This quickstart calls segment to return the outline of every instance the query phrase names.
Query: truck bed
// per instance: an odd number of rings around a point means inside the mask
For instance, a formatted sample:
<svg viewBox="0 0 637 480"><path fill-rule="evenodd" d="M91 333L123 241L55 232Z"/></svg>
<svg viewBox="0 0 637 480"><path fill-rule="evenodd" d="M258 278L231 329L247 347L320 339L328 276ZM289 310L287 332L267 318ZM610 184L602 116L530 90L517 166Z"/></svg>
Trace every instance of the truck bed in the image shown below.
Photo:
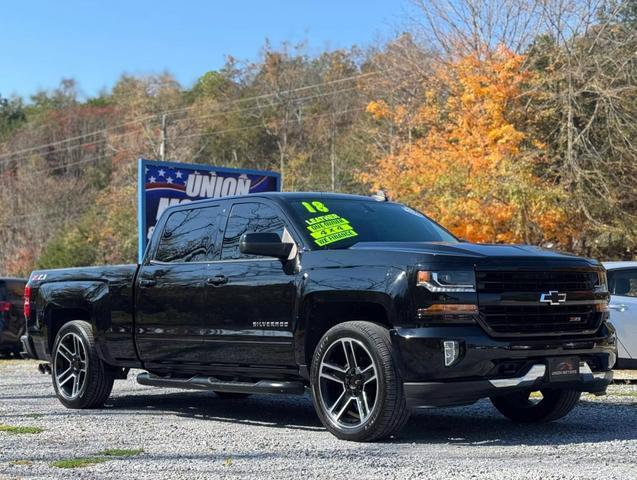
<svg viewBox="0 0 637 480"><path fill-rule="evenodd" d="M98 266L35 271L31 274L29 285L31 289L32 309L27 325L38 358L49 358L51 346L48 341L54 337L55 331L72 311L81 320L83 315L92 320L100 349L104 357L115 365L127 365L138 360L134 344L134 283L138 267L137 263L128 265ZM64 311L64 318L58 318L58 312ZM54 335L47 335L49 331Z"/></svg>

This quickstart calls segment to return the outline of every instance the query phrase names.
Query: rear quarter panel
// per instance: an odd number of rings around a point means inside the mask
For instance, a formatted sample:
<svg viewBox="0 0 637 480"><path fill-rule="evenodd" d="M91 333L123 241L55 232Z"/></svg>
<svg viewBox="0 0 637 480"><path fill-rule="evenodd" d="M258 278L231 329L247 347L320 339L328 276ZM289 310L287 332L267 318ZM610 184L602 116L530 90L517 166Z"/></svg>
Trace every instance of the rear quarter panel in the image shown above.
<svg viewBox="0 0 637 480"><path fill-rule="evenodd" d="M29 322L29 331L34 340L35 347L39 358L50 358L50 352L55 334L60 326L61 317L68 319L64 312L85 312L91 324L98 343L98 350L103 360L112 365L129 366L138 366L138 360L133 340L134 331L133 286L137 265L120 265L116 266L91 267L32 272L30 283L32 290L32 301L34 312Z"/></svg>

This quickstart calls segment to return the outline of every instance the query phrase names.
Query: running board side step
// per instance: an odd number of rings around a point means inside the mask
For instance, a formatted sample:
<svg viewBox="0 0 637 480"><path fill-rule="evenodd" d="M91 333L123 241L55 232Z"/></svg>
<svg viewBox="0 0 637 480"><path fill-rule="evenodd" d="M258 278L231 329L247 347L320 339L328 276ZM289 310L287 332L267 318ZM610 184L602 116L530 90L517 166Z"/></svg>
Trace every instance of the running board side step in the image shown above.
<svg viewBox="0 0 637 480"><path fill-rule="evenodd" d="M234 393L259 394L288 394L303 395L305 392L305 387L303 383L299 381L285 381L261 380L255 383L249 382L237 382L223 381L214 377L202 376L196 376L189 378L179 378L161 377L145 372L137 375L137 382L142 385L172 388L203 390L207 390Z"/></svg>

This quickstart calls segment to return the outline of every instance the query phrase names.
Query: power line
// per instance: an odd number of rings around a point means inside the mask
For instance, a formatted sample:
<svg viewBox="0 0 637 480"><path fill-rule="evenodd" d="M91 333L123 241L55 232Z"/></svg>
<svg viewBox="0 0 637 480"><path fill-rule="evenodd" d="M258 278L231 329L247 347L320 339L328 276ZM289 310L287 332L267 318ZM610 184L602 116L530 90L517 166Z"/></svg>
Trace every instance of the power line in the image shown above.
<svg viewBox="0 0 637 480"><path fill-rule="evenodd" d="M262 128L263 124L259 123L241 127L237 127L209 132L204 132L175 136L172 140L187 138L213 136L217 136L229 133L249 130L257 128ZM62 170L66 168L83 164L95 162L101 159L106 159L107 157L102 154L91 156L78 161L45 168L29 172L32 174L38 174L51 172L57 170ZM362 110L362 108L354 108L340 111L309 115L302 117L307 120L327 117L333 115L342 115ZM131 135L137 133L137 131L132 132L127 132L126 135ZM132 158L133 162L136 158Z"/></svg>
<svg viewBox="0 0 637 480"><path fill-rule="evenodd" d="M80 135L20 150L3 154L0 154L0 159L5 159L19 154L32 152L43 148L60 145L101 133L105 133L109 131L136 123L162 115L168 115L185 111L197 108L194 104L189 106L176 109L163 111L156 114L149 114L118 125L97 130ZM282 91L269 93L230 101L222 103L222 105L230 105L268 98L311 89L358 79L378 74L380 71L374 71L351 76L329 81Z"/></svg>
<svg viewBox="0 0 637 480"><path fill-rule="evenodd" d="M191 134L175 137L176 138L184 138L200 136L216 136L231 132L247 130L255 128L261 128L263 124L256 124L248 126L228 129L210 132L204 132L197 134ZM100 159L105 159L104 155L97 155L79 161L68 164L39 170L30 173L35 174L46 173L55 170L61 169L86 163L94 162ZM16 215L6 217L0 227L12 225L15 222L25 218L44 216L63 212L52 212L48 211L34 214ZM354 108L339 111L320 114L308 115L304 119L315 119L335 115L342 115L362 110L361 108Z"/></svg>
<svg viewBox="0 0 637 480"><path fill-rule="evenodd" d="M213 110L214 113L175 120L172 124L180 124L184 122L202 119L213 118L219 116L264 109L260 104L256 106L248 107L227 111L217 110ZM45 152L49 155L60 152L65 152L86 146L98 145L107 141L108 138L102 138ZM301 97L292 99L296 102L301 102L326 96L339 94L357 90L357 87L351 87L349 88ZM1 161L0 164L7 163L21 158L25 158L30 152L19 154L17 153ZM120 138L140 132L142 127L131 131L113 135L110 138ZM44 149L48 144L39 146ZM277 104L283 103L283 99L277 102ZM114 129L119 127L110 127ZM89 136L88 132L85 136ZM155 118L155 115L150 116ZM109 129L102 129L105 131Z"/></svg>

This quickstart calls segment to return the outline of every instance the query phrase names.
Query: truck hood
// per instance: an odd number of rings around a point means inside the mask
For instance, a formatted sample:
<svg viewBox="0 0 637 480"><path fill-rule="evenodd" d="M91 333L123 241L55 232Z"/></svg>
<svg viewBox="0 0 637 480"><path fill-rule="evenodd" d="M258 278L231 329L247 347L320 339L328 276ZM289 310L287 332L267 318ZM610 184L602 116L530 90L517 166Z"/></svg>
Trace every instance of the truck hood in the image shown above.
<svg viewBox="0 0 637 480"><path fill-rule="evenodd" d="M471 258L478 262L483 259L490 259L505 258L523 260L542 260L557 261L564 260L597 266L601 265L595 260L581 257L571 254L528 245L475 244L471 243L425 242L361 242L354 245L349 249L358 250L376 250L400 252L438 256Z"/></svg>

